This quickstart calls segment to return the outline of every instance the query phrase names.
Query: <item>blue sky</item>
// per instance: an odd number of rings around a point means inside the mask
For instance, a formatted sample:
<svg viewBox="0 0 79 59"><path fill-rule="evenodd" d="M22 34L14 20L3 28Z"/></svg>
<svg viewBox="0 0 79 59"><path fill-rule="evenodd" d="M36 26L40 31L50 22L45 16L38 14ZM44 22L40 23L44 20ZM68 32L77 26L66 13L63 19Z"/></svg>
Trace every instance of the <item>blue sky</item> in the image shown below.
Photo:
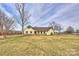
<svg viewBox="0 0 79 59"><path fill-rule="evenodd" d="M65 29L69 26L73 26L73 28L78 29L79 29L79 4L75 3L69 3L71 4L67 3L40 3L42 4L38 3L36 4L32 3L28 3L27 5L26 3L25 9L26 11L30 11L28 12L32 15L31 16L28 21L30 22L30 25L35 26L48 26L50 22L54 21L59 24L61 24L61 26ZM4 3L6 4L0 4L0 10L4 11L8 16L13 17L18 20L20 21L20 18L18 17L19 15L16 9L15 4L7 3L8 4ZM19 30L21 29L21 28L17 21L16 22L17 27L16 25L17 28L15 29Z"/></svg>

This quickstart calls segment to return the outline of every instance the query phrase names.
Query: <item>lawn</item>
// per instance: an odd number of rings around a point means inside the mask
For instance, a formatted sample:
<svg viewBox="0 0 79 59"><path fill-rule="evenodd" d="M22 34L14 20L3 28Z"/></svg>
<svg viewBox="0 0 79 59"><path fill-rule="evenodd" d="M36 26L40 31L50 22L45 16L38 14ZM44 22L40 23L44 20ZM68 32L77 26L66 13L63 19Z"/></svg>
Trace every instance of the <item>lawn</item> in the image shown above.
<svg viewBox="0 0 79 59"><path fill-rule="evenodd" d="M0 55L3 56L1 55L6 56L4 55L9 56L79 56L79 36L77 35L54 35L52 36L22 36L24 37L20 36L8 37L8 38L4 40L0 39Z"/></svg>

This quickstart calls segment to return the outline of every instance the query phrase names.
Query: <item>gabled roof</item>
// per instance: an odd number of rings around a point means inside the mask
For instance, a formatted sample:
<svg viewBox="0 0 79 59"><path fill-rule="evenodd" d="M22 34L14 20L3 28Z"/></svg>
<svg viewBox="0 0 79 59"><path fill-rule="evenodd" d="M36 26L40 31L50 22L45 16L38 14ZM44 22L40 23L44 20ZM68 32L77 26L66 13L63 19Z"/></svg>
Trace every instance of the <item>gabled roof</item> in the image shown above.
<svg viewBox="0 0 79 59"><path fill-rule="evenodd" d="M33 27L29 25L28 27L27 25L27 28L31 28L36 31L48 31L50 29L54 29L51 27Z"/></svg>
<svg viewBox="0 0 79 59"><path fill-rule="evenodd" d="M32 29L34 29L36 31L47 31L52 28L50 27L32 27Z"/></svg>

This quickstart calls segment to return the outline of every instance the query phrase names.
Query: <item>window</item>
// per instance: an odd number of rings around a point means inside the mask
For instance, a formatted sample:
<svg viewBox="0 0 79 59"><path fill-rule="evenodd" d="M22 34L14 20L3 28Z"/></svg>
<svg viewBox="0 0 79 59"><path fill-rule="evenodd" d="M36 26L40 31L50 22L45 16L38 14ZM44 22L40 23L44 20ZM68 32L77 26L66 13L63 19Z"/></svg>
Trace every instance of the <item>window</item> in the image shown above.
<svg viewBox="0 0 79 59"><path fill-rule="evenodd" d="M45 35L45 30L44 33Z"/></svg>
<svg viewBox="0 0 79 59"><path fill-rule="evenodd" d="M42 30L41 33L42 34L43 34Z"/></svg>
<svg viewBox="0 0 79 59"><path fill-rule="evenodd" d="M29 32L32 33L32 31Z"/></svg>
<svg viewBox="0 0 79 59"><path fill-rule="evenodd" d="M36 35L36 30L35 33Z"/></svg>
<svg viewBox="0 0 79 59"><path fill-rule="evenodd" d="M28 31L25 32L28 33Z"/></svg>

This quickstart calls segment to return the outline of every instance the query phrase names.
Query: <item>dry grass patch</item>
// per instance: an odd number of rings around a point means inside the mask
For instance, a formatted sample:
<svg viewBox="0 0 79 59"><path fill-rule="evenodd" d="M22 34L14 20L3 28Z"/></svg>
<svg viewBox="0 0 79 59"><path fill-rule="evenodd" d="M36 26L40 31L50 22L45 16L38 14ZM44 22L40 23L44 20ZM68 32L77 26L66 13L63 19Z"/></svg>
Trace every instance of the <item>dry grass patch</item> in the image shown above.
<svg viewBox="0 0 79 59"><path fill-rule="evenodd" d="M79 55L79 36L75 35L54 35L52 36L23 36L25 37L20 36L16 36L8 38L4 40L0 40L0 55L16 55L14 56L19 55L28 55L33 56L31 55L35 56L38 55L38 56L42 55L53 56L58 56L56 55L61 56L59 55L63 56L74 55L72 56Z"/></svg>

